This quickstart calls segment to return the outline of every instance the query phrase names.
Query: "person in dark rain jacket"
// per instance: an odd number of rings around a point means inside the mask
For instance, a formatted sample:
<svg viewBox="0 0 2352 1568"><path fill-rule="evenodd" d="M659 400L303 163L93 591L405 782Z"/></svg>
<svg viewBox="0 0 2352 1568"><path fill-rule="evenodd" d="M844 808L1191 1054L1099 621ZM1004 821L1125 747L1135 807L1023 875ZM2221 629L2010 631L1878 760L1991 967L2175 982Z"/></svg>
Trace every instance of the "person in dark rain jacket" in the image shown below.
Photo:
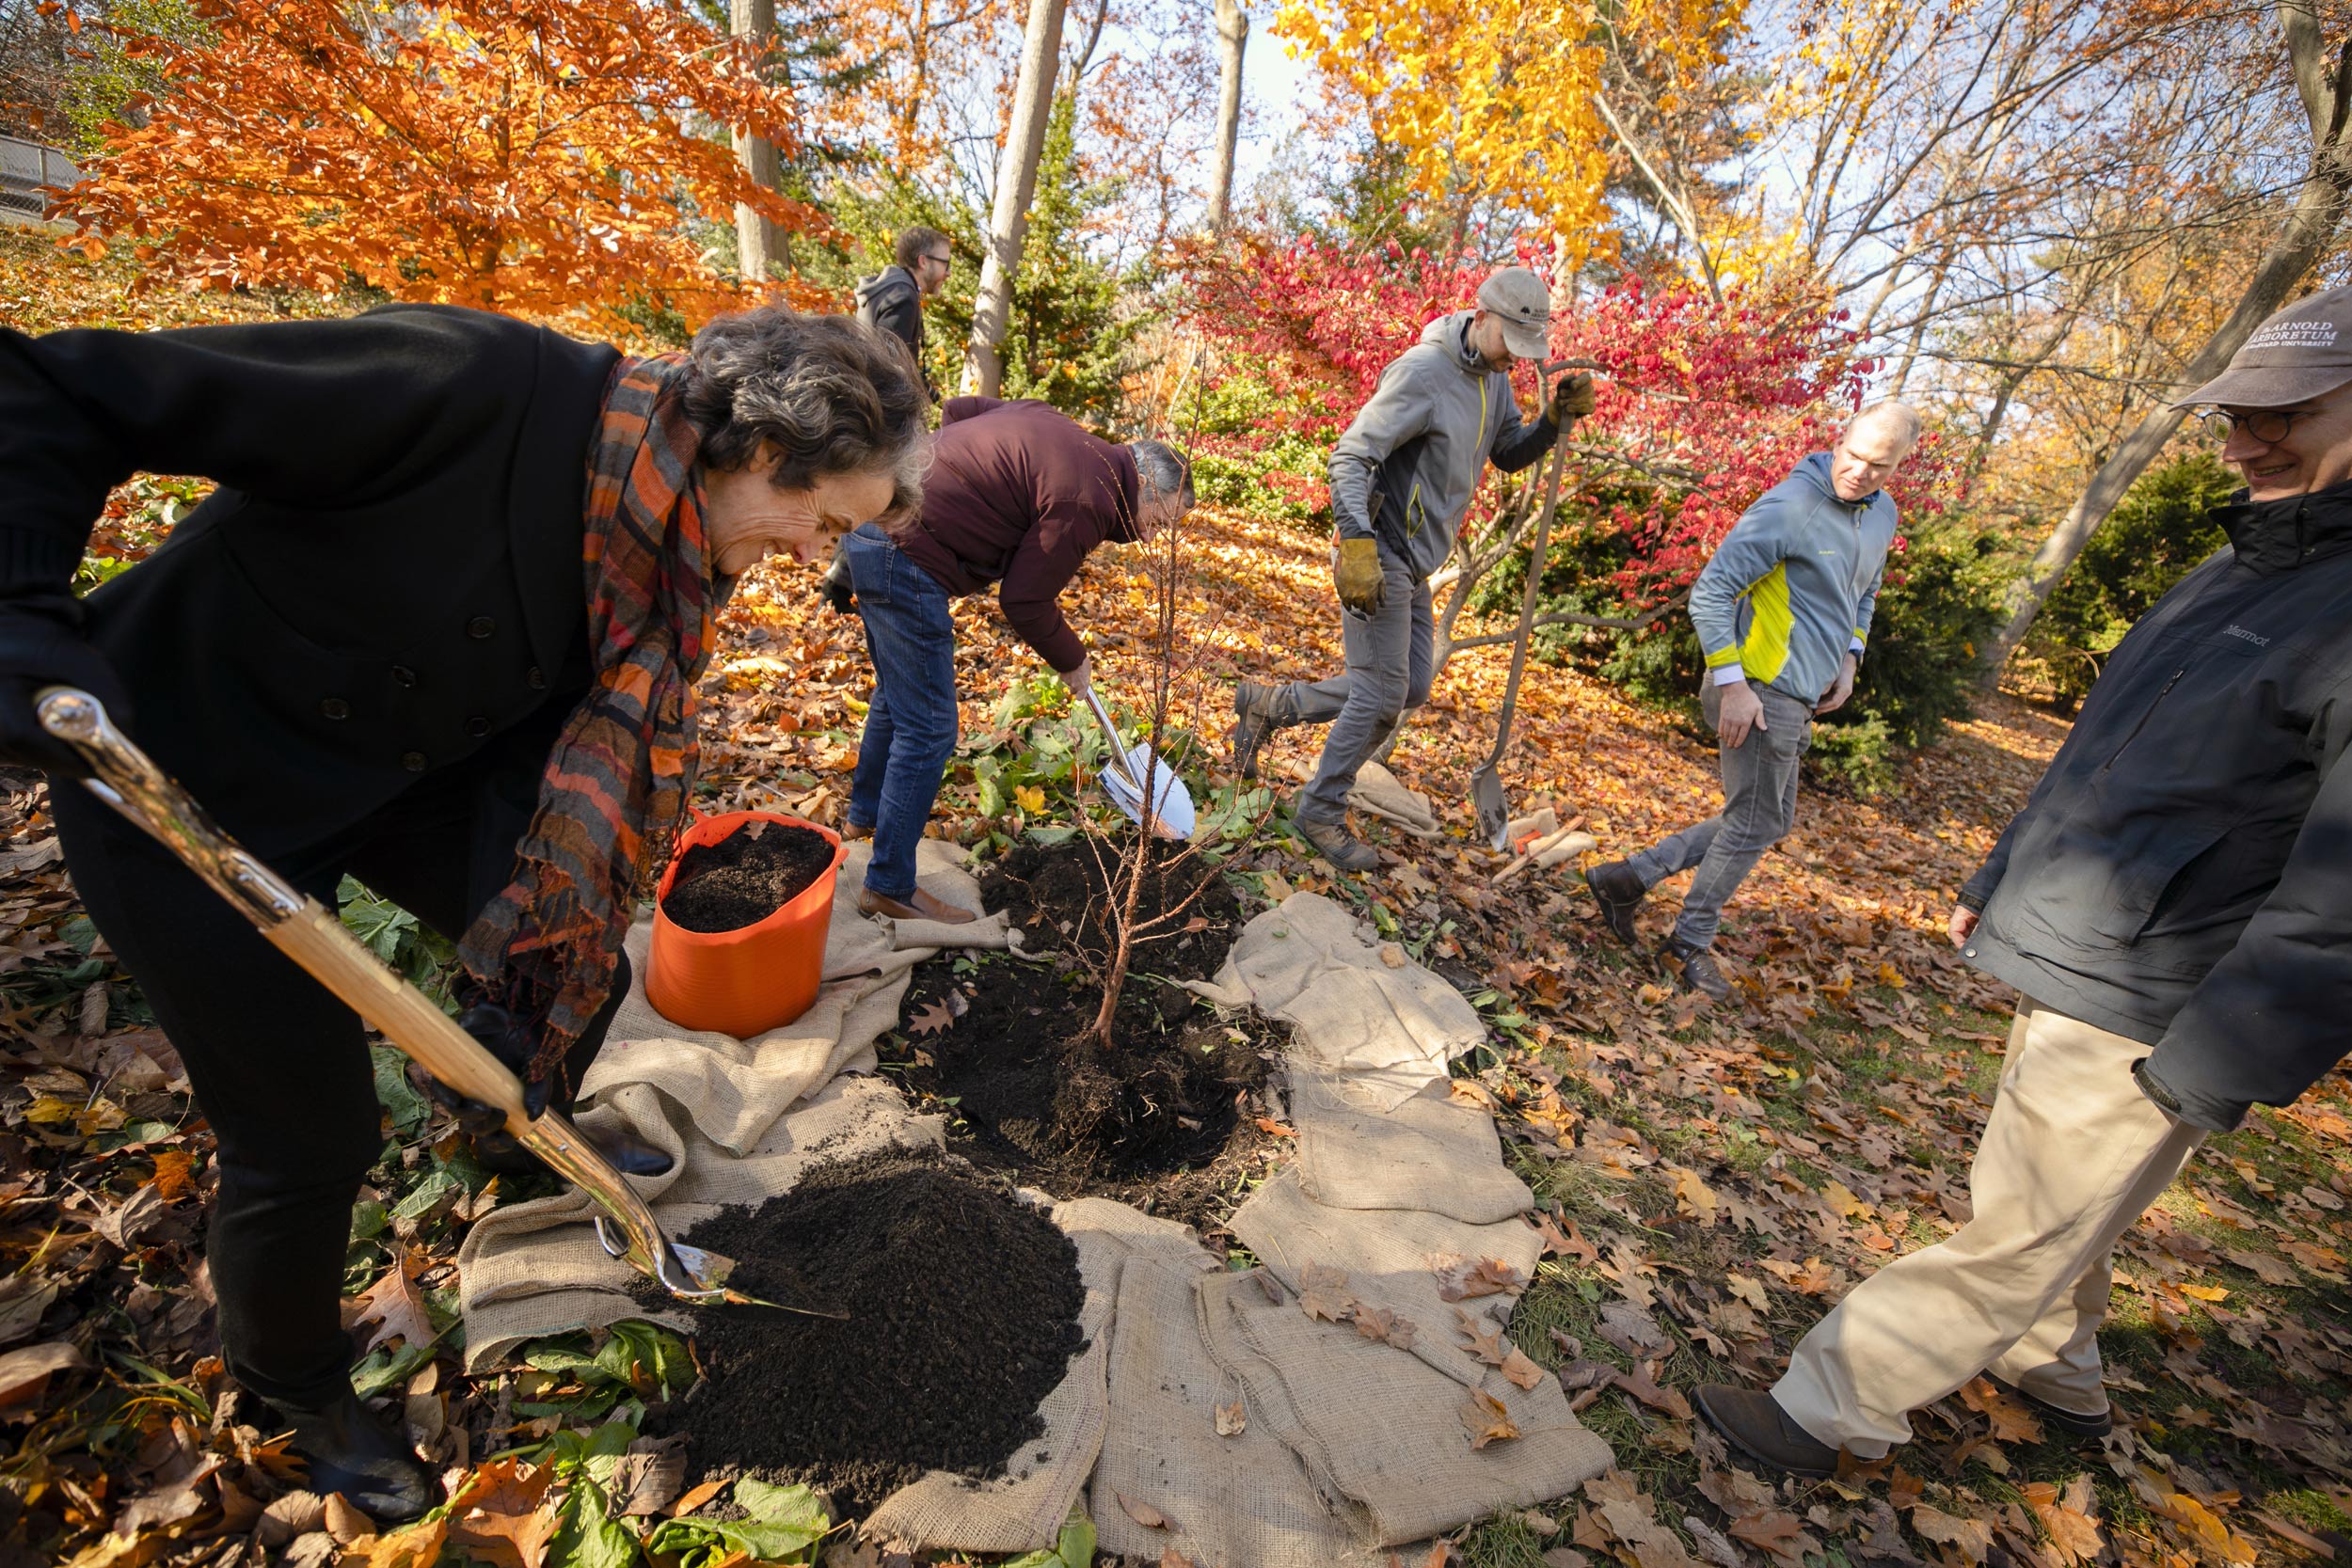
<svg viewBox="0 0 2352 1568"><path fill-rule="evenodd" d="M1807 1334L1771 1392L1703 1386L1694 1402L1751 1459L1804 1475L1834 1471L1841 1449L1870 1461L1911 1436L1907 1416L1982 1374L2023 1397L2050 1428L2090 1440L2112 1426L2096 1334L2107 1307L2112 1248L2208 1135L2235 1129L2254 1105L2293 1102L2352 1048L2344 1009L2352 991L2352 289L2333 289L2287 307L2258 327L2223 373L2175 405L2217 409L2208 421L2248 487L2216 514L2230 542L2168 593L2117 645L2054 762L1961 896L1948 933L1966 959L2022 991L2002 1077L1970 1176L1973 1217L1951 1237L1881 1269Z"/></svg>

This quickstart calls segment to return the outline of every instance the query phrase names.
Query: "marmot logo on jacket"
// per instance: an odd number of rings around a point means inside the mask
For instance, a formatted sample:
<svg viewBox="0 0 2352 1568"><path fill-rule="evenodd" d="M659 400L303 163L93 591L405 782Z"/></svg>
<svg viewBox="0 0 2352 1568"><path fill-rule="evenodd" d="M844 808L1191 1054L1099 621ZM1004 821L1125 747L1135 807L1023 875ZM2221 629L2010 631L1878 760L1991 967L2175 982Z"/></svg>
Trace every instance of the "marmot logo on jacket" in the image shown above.
<svg viewBox="0 0 2352 1568"><path fill-rule="evenodd" d="M2272 640L2270 637L2258 634L2233 623L2227 626L2222 635L2244 640L2257 646L2267 646Z"/></svg>

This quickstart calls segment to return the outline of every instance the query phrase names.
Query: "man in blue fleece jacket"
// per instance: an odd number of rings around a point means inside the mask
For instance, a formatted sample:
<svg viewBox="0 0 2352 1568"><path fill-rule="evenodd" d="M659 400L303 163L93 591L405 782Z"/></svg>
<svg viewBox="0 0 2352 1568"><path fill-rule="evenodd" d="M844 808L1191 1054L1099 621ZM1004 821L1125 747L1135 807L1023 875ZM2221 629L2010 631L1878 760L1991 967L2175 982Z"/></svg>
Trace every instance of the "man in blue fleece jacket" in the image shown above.
<svg viewBox="0 0 2352 1568"><path fill-rule="evenodd" d="M1897 523L1897 508L1883 487L1916 443L1920 421L1906 404L1884 402L1857 415L1832 451L1811 454L1744 513L1702 570L1690 594L1690 611L1708 662L1702 709L1723 743L1719 758L1725 797L1724 811L1622 861L1595 865L1586 876L1610 929L1629 945L1636 943L1635 911L1651 886L1683 870L1698 869L1662 953L1683 986L1721 1001L1730 987L1709 951L1724 904L1763 853L1793 826L1800 763L1810 738L1812 717L1836 710L1851 696Z"/></svg>

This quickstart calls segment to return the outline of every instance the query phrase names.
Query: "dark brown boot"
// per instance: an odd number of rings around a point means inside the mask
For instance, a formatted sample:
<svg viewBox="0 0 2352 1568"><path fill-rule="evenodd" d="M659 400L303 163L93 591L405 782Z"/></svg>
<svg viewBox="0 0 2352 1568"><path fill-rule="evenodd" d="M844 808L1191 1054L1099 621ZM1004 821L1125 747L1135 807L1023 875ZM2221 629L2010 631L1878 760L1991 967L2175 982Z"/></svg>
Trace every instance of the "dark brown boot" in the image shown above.
<svg viewBox="0 0 2352 1568"><path fill-rule="evenodd" d="M1708 1384L1695 1389L1692 1399L1701 1415L1741 1455L1772 1469L1805 1477L1826 1477L1836 1474L1841 1450L1820 1442L1790 1419L1768 1392L1738 1388L1727 1385Z"/></svg>
<svg viewBox="0 0 2352 1568"><path fill-rule="evenodd" d="M2103 1440L2113 1431L2112 1409L2087 1415L2056 1405L1990 1373L1982 1374L1994 1387L2020 1400L2046 1425L2072 1438L2086 1440Z"/></svg>

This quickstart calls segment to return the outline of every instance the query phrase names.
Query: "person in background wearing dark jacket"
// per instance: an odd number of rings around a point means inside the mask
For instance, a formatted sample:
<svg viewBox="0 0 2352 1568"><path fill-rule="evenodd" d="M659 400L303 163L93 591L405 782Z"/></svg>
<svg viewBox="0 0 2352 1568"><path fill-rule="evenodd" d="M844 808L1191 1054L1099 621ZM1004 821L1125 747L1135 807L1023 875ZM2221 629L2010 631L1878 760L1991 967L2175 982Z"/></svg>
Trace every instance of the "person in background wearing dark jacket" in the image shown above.
<svg viewBox="0 0 2352 1568"><path fill-rule="evenodd" d="M1258 752L1277 728L1328 722L1316 774L1296 799L1294 824L1314 850L1342 871L1368 871L1379 865L1378 854L1348 831L1347 800L1362 764L1386 746L1407 712L1426 703L1433 675L1434 621L1429 578L1445 561L1487 463L1512 473L1538 461L1565 429L1595 407L1592 379L1582 372L1560 378L1536 422L1523 421L1509 377L1515 359L1544 359L1550 316L1549 289L1529 268L1507 267L1491 274L1478 289L1475 306L1431 321L1413 346L1384 369L1375 393L1335 444L1329 463L1329 488L1336 532L1334 581L1343 614L1343 672L1323 681L1237 685L1230 740L1237 773L1255 780Z"/></svg>
<svg viewBox="0 0 2352 1568"><path fill-rule="evenodd" d="M1177 521L1195 500L1189 467L1182 454L1155 440L1120 445L1098 438L1043 402L959 397L946 404L919 515L889 531L870 523L851 535L844 548L878 681L864 728L843 836L874 840L859 910L898 918L967 923L976 913L946 903L915 884L915 855L958 735L954 627L948 603L995 584L1009 624L1080 696L1091 683L1089 659L1058 604L1058 595L1099 544L1146 542Z"/></svg>
<svg viewBox="0 0 2352 1568"><path fill-rule="evenodd" d="M870 329L896 338L906 345L931 403L939 403L942 393L931 378L926 356L926 330L922 305L944 287L951 268L952 249L948 237L935 229L917 226L900 232L896 243L896 264L856 286L857 319ZM846 615L855 609L846 555L838 549L818 582L818 597L835 612Z"/></svg>
<svg viewBox="0 0 2352 1568"><path fill-rule="evenodd" d="M2352 989L2352 289L2334 289L2292 305L2259 326L2222 375L2175 404L2217 408L2209 422L2249 486L2216 515L2231 542L2168 593L2118 644L2053 764L1963 894L1948 934L1968 960L2022 991L1997 1092L1970 1176L1973 1217L1951 1237L1880 1270L1807 1335L1770 1394L1710 1385L1696 1390L1699 1410L1751 1459L1802 1475L1831 1473L1842 1449L1869 1461L1911 1437L1907 1415L1982 1374L2023 1397L2053 1429L2091 1439L2112 1426L2095 1333L2108 1306L2111 1250L2209 1133L2233 1130L2254 1103L2290 1104L2352 1047L2344 1018Z"/></svg>
<svg viewBox="0 0 2352 1568"><path fill-rule="evenodd" d="M686 354L639 359L493 314L439 307L391 307L348 320L0 339L0 762L44 768L74 890L156 1012L215 1136L219 1189L205 1245L226 1366L284 1422L319 1494L338 1492L378 1522L413 1516L440 1500L437 1481L399 1433L357 1400L339 1304L353 1200L384 1148L362 1023L169 854L77 784L82 760L39 726L34 696L51 684L84 688L244 846L331 910L346 872L460 943L465 1026L525 1078L531 1111L566 1101L629 984L620 942L681 821L696 767L693 688L734 578L772 552L818 560L843 532L918 495L928 406L904 353L848 321L768 309L713 322ZM78 600L69 587L109 490L142 469L219 482L151 558ZM659 1150L601 1140L623 1169L660 1169Z"/></svg>
<svg viewBox="0 0 2352 1568"><path fill-rule="evenodd" d="M934 229L916 226L902 231L896 240L894 265L856 285L857 318L871 328L891 334L907 345L932 402L938 403L941 393L931 379L925 356L926 332L922 305L944 288L952 264L952 245L947 236Z"/></svg>

